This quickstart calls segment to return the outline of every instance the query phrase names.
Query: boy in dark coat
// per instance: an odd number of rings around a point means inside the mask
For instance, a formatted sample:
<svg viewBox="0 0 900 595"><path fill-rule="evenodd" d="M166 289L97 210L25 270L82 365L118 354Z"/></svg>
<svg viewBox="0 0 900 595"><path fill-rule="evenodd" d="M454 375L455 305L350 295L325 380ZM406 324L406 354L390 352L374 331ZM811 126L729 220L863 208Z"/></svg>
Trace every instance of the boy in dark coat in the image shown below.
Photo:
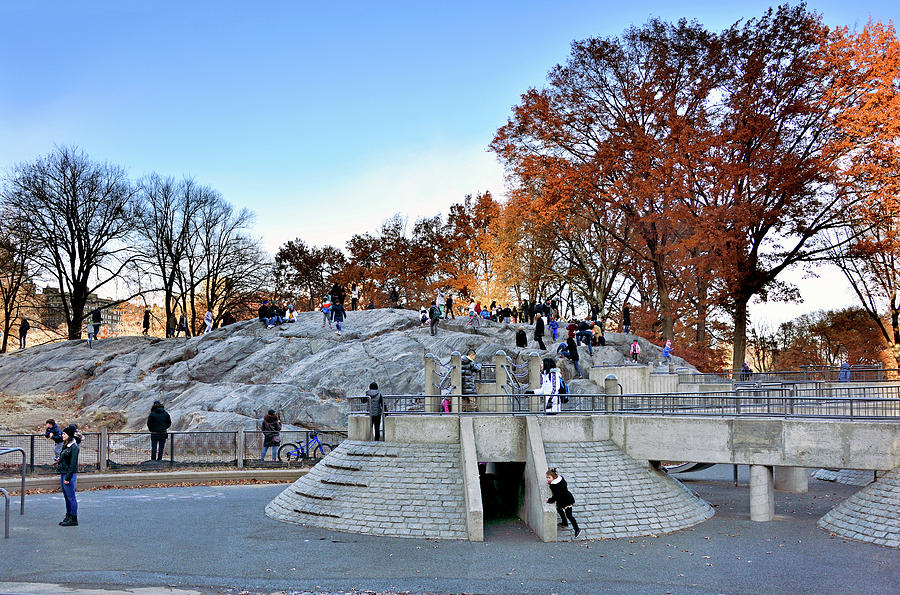
<svg viewBox="0 0 900 595"><path fill-rule="evenodd" d="M162 460L163 452L167 436L167 431L171 424L171 420L160 401L155 401L152 406L147 421L147 426L151 436L151 460Z"/></svg>

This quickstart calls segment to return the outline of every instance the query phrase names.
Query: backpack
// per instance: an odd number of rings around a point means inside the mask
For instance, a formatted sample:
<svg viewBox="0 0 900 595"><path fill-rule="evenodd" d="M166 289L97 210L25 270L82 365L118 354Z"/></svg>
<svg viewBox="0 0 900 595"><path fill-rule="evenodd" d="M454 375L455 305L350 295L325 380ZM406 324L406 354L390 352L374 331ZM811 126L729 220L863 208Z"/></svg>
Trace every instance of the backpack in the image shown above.
<svg viewBox="0 0 900 595"><path fill-rule="evenodd" d="M436 306L432 306L429 310L429 317L433 320L437 320L441 319L441 315L440 308Z"/></svg>
<svg viewBox="0 0 900 595"><path fill-rule="evenodd" d="M516 347L522 348L527 347L527 335L524 329L519 329L516 333Z"/></svg>
<svg viewBox="0 0 900 595"><path fill-rule="evenodd" d="M560 381L558 393L560 397L561 403L569 403L569 388L566 382L560 377Z"/></svg>

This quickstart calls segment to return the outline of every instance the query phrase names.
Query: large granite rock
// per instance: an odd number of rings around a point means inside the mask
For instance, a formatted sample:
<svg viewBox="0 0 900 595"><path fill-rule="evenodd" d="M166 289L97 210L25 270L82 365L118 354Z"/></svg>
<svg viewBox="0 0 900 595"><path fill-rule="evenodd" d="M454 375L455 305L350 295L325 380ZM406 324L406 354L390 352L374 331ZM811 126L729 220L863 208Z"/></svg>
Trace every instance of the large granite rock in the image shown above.
<svg viewBox="0 0 900 595"><path fill-rule="evenodd" d="M0 393L11 395L56 394L73 395L89 414L101 411L123 411L128 419L126 429L142 429L153 400L162 400L173 419L173 429L252 427L268 408L278 409L286 423L309 428L345 429L349 406L347 397L362 394L374 380L386 394L422 393L424 385L423 354L430 352L447 362L451 352L475 348L479 359L487 360L501 348L509 355L537 350L532 340L526 349L515 348L515 333L520 326L486 322L477 330L467 326L465 318L441 321L436 338L420 325L417 311L382 309L349 313L342 337L323 325L320 312L299 313L298 322L267 330L258 320L238 323L199 337L174 339L127 337L97 341L90 350L85 341L67 341L0 355ZM595 350L594 363L624 359L629 343L613 334L618 344ZM585 347L581 348L583 365L592 363ZM555 355L556 345L547 340L548 355ZM652 357L655 347L647 343L644 349ZM593 387L581 386L579 390L590 393ZM530 338L534 331L526 327Z"/></svg>

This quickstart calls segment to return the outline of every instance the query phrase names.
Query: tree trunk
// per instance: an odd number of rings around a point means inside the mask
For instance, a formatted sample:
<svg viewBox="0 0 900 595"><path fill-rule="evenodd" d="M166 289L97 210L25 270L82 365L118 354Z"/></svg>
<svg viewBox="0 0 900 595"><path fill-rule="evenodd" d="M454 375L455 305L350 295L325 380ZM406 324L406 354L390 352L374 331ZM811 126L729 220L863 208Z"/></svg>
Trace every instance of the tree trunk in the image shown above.
<svg viewBox="0 0 900 595"><path fill-rule="evenodd" d="M747 338L746 334L747 328L747 312L748 298L742 298L737 300L733 317L734 323L733 357L732 362L732 369L738 369L745 360L746 356Z"/></svg>
<svg viewBox="0 0 900 595"><path fill-rule="evenodd" d="M707 318L708 314L706 306L706 301L708 293L708 284L704 281L698 280L697 290L698 294L696 333L696 343L697 347L705 347L707 344Z"/></svg>
<svg viewBox="0 0 900 595"><path fill-rule="evenodd" d="M672 311L670 298L668 292L668 288L661 256L657 256L653 261L653 265L658 293L660 308L661 330L664 340L674 340L674 316Z"/></svg>

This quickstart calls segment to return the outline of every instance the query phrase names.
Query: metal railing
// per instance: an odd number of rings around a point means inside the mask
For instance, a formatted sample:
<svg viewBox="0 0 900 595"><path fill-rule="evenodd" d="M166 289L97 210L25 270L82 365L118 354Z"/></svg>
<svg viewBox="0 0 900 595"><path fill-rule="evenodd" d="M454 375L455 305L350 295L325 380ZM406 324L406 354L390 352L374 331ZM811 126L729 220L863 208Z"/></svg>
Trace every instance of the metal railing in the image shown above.
<svg viewBox="0 0 900 595"><path fill-rule="evenodd" d="M739 382L764 383L778 382L787 383L822 382L895 382L900 381L900 375L897 370L883 368L879 366L863 365L850 366L846 378L842 378L842 368L834 366L804 366L797 370L758 372L745 372L740 369L731 370L715 373L679 372L679 382L701 384Z"/></svg>
<svg viewBox="0 0 900 595"><path fill-rule="evenodd" d="M101 433L85 433L80 444L79 473L91 472L106 468L113 470L133 469L150 470L167 467L237 466L239 458L245 463L258 460L262 450L263 435L262 431L244 431L244 451L239 453L238 431L197 431L179 432L168 432L161 461L151 461L151 441L149 432L107 432L105 449L100 449ZM52 474L56 472L53 443L41 434L0 434L0 448L9 451L21 451L23 459L22 473L24 478L26 468L33 474ZM306 430L281 430L281 443L296 442L308 442L311 432ZM346 432L336 431L318 431L319 440L335 446L346 439ZM0 464L0 474L8 474L12 467ZM106 452L106 461L101 461L102 451Z"/></svg>
<svg viewBox="0 0 900 595"><path fill-rule="evenodd" d="M0 488L0 493L3 497L5 502L4 509L4 538L7 539L9 538L9 528L10 524L9 515L10 504L9 495L6 489ZM24 489L23 492L24 495Z"/></svg>
<svg viewBox="0 0 900 595"><path fill-rule="evenodd" d="M25 494L26 462L26 454L24 449L19 447L12 448L8 448L0 449L0 456L17 452L21 453L22 457L21 470L20 503L20 515L24 515ZM7 533L8 538L8 529L9 525L8 520L8 514L9 502L8 493L6 493L6 506L7 510L6 513L7 517L6 521Z"/></svg>
<svg viewBox="0 0 900 595"><path fill-rule="evenodd" d="M640 394L625 395L583 394L567 395L568 401L559 405L560 413L625 414L754 417L778 417L900 421L900 397L831 396L826 392L818 394L794 394L789 388L777 387L773 388L699 393ZM517 394L455 395L449 397L455 404L449 414L462 413L493 415L502 414L547 414L547 397L528 393ZM417 395L386 395L386 415L401 413L406 414L439 415L446 414L436 400L447 397Z"/></svg>

